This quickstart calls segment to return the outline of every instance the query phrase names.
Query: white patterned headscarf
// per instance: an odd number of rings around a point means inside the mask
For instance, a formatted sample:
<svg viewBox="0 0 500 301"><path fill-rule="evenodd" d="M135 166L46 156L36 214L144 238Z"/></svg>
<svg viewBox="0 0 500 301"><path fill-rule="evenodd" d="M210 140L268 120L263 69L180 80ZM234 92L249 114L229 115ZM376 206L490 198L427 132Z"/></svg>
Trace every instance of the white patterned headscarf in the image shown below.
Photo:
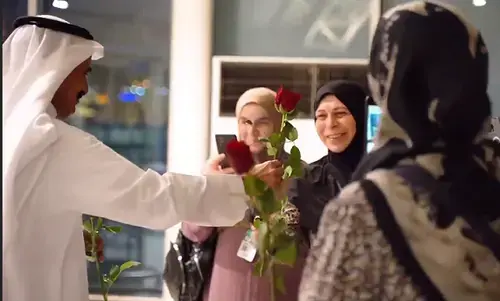
<svg viewBox="0 0 500 301"><path fill-rule="evenodd" d="M416 162L426 169L439 180L449 196L445 200L437 198L421 199L415 196L412 204L405 204L391 197L400 189L402 182L377 183L384 195L409 244L416 261L421 263L437 256L432 245L422 249L417 245L425 241L434 243L443 239L453 243L458 254L484 259L490 255L494 263L482 269L492 272L494 268L500 268L500 235L496 226L500 220L500 150L486 137L491 116L491 106L487 92L488 78L488 51L479 31L451 6L429 1L415 1L394 7L385 13L379 23L373 40L370 58L368 79L372 97L383 112L373 151L364 158L354 176L355 181L364 178L369 174L375 174L375 170L389 169L402 162ZM411 220L408 209L416 206L423 212L415 220ZM498 277L489 279L490 284L499 281L498 274L480 277ZM433 283L439 272L427 275ZM442 283L435 282L437 289L443 291ZM488 291L488 285L481 284L481 290ZM378 215L377 220L381 228L384 223ZM418 237L427 237L416 243L413 239ZM456 262L467 265L465 258ZM386 235L392 229L382 229Z"/></svg>

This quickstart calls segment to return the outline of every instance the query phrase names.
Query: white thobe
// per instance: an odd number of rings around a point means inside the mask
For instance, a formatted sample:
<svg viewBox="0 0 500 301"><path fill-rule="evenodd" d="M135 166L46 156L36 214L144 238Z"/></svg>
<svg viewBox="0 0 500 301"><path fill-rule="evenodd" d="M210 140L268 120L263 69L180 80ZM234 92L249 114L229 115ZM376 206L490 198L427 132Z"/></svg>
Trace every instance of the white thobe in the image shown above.
<svg viewBox="0 0 500 301"><path fill-rule="evenodd" d="M184 220L204 225L231 226L242 219L246 209L244 188L240 177L224 175L196 176L168 173L162 176L152 170L144 171L119 155L90 135L74 127L53 119L54 128L52 134L58 138L17 175L15 183L15 198L21 205L17 215L20 225L11 245L4 254L3 296L5 301L89 301L85 252L82 230L82 213L103 217L129 224L155 229L164 230Z"/></svg>

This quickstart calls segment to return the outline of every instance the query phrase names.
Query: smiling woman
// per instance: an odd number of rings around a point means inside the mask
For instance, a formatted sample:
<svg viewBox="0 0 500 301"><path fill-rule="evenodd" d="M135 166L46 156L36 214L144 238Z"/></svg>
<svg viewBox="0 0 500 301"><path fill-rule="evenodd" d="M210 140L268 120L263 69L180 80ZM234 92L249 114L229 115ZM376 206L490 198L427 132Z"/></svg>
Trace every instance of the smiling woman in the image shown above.
<svg viewBox="0 0 500 301"><path fill-rule="evenodd" d="M356 131L356 121L348 108L334 95L327 95L322 100L315 112L315 120L316 130L321 140L330 151L336 153L341 153L349 146L357 132Z"/></svg>
<svg viewBox="0 0 500 301"><path fill-rule="evenodd" d="M353 172L365 151L366 112L367 104L367 94L359 84L349 81L332 81L323 85L317 92L314 104L314 117L317 134L328 150L328 154L317 161L310 164L306 171L304 178L294 181L290 194L290 201L298 207L301 214L301 225L306 234L315 234L324 207L328 201L337 195L341 188L347 185Z"/></svg>

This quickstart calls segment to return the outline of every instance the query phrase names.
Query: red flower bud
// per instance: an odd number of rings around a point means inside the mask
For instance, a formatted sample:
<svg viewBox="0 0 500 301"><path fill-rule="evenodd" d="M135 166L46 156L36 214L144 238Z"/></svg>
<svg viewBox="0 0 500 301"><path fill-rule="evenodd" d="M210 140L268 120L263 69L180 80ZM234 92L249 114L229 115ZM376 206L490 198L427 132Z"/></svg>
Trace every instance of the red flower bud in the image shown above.
<svg viewBox="0 0 500 301"><path fill-rule="evenodd" d="M301 98L301 94L297 93L284 89L282 85L277 93L275 100L275 103L277 107L288 113L294 111L297 105Z"/></svg>
<svg viewBox="0 0 500 301"><path fill-rule="evenodd" d="M232 140L227 144L226 149L226 153L230 166L234 169L236 173L241 174L247 173L254 165L254 159L249 147L243 141Z"/></svg>

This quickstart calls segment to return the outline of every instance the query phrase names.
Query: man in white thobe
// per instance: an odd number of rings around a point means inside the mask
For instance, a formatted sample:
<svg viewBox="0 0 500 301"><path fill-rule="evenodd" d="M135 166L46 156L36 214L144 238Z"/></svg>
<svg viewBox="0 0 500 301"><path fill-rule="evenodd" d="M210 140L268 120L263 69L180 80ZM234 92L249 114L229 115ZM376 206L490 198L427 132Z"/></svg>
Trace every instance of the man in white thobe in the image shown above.
<svg viewBox="0 0 500 301"><path fill-rule="evenodd" d="M203 225L231 226L242 219L247 206L241 177L222 174L196 176L168 173L161 175L151 170L144 171L119 155L92 136L59 120L73 114L79 98L87 92L87 74L90 70L91 59L102 58L103 47L95 41L88 31L58 18L47 16L19 18L15 24L16 29L3 45L3 186L3 301L88 301L88 290L84 244L82 233L82 213L103 217L129 224L155 229L167 229L182 220ZM279 184L282 169L278 162L269 162L253 173L271 185Z"/></svg>

